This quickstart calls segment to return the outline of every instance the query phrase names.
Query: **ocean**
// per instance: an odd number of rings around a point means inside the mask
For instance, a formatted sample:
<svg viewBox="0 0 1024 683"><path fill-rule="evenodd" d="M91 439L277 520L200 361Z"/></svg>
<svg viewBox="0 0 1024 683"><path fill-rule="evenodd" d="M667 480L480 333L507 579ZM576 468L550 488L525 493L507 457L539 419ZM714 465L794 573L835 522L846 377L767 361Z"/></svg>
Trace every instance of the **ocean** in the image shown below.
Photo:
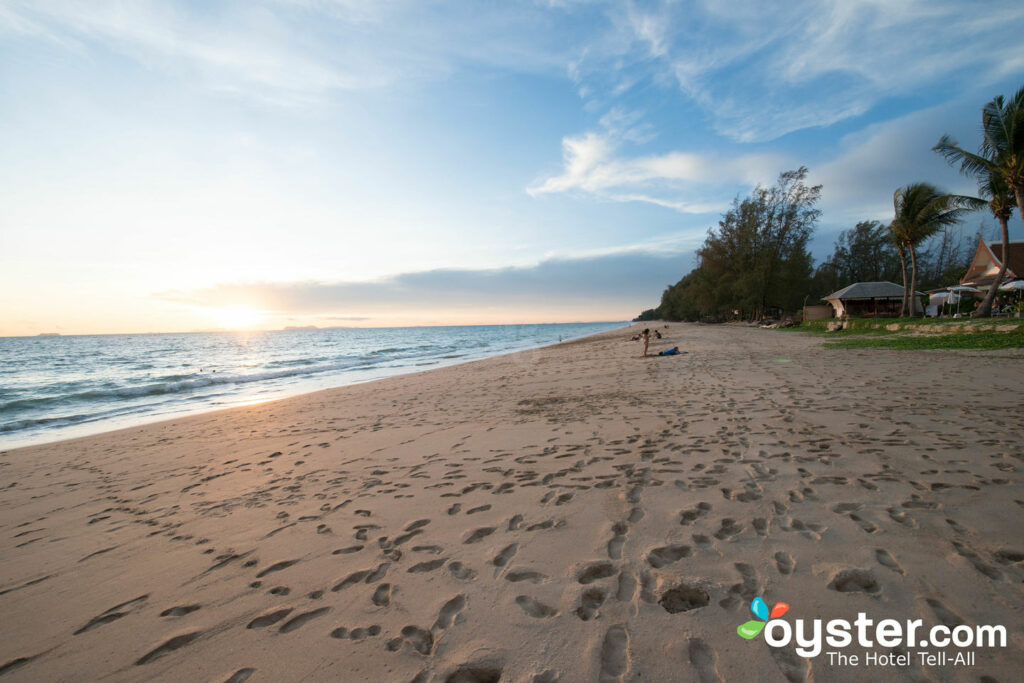
<svg viewBox="0 0 1024 683"><path fill-rule="evenodd" d="M626 322L352 329L320 329L255 332L17 337L0 338L0 450L81 436L188 414L252 403L438 367L551 344L620 327Z"/></svg>

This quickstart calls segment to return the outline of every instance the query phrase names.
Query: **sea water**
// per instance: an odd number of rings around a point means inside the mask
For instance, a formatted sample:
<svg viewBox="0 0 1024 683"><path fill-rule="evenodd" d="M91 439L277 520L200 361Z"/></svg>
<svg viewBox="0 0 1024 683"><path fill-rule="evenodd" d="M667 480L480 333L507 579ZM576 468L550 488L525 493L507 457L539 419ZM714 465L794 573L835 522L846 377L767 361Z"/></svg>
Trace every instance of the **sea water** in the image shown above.
<svg viewBox="0 0 1024 683"><path fill-rule="evenodd" d="M357 329L323 329L256 332L18 337L0 338L0 450L89 434L192 413L246 404L437 367L550 344L624 326L624 322Z"/></svg>

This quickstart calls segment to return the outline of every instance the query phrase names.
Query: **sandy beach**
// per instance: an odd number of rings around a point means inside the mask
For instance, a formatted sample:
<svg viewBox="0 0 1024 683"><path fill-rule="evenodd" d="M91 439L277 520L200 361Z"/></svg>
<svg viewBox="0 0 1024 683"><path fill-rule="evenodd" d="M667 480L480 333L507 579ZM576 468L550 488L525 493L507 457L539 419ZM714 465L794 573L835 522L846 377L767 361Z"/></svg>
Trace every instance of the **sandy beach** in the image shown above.
<svg viewBox="0 0 1024 683"><path fill-rule="evenodd" d="M751 328L673 323L651 351L679 345L681 356L641 359L639 344L627 340L640 326L553 346L426 372L0 454L0 678L4 681L669 681L1018 680L1024 663L1024 418L1019 399L1024 381L1024 354L824 349L818 337ZM973 647L973 665L928 665L911 650L909 666L846 666L738 636L755 597L790 605L787 620L869 617L947 626L1004 625L1007 647Z"/></svg>

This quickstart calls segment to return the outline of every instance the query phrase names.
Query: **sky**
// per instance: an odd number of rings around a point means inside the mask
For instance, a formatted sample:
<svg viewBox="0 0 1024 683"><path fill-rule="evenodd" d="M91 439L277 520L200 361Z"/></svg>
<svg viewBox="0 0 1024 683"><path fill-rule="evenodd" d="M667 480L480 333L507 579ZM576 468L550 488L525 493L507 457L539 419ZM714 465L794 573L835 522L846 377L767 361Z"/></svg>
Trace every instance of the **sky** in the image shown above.
<svg viewBox="0 0 1024 683"><path fill-rule="evenodd" d="M891 220L893 190L910 182L929 181L951 192L973 193L975 185L930 150L944 132L976 149L981 107L999 93L1008 96L1024 84L1024 6L1019 1L863 0L684 2L341 0L158 1L154 0L0 0L0 335L172 332L226 328L429 325L627 320L658 303L662 290L695 266L694 252L732 200L802 165L823 189L813 253L826 257L838 232L866 219ZM992 220L978 212L965 219L964 231L996 236ZM1011 237L1024 239L1024 228L1015 213Z"/></svg>

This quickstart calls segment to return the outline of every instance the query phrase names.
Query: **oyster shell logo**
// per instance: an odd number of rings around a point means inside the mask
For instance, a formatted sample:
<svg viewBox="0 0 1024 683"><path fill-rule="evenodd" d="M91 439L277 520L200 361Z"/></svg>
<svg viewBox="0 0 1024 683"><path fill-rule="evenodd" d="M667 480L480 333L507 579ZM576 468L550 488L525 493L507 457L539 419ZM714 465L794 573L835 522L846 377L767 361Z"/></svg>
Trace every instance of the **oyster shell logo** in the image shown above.
<svg viewBox="0 0 1024 683"><path fill-rule="evenodd" d="M761 597L756 597L751 604L751 611L758 619L748 621L738 627L736 632L743 638L749 640L758 636L770 620L778 618L784 615L789 609L789 605L783 602L779 602L774 605L769 612L768 606Z"/></svg>

